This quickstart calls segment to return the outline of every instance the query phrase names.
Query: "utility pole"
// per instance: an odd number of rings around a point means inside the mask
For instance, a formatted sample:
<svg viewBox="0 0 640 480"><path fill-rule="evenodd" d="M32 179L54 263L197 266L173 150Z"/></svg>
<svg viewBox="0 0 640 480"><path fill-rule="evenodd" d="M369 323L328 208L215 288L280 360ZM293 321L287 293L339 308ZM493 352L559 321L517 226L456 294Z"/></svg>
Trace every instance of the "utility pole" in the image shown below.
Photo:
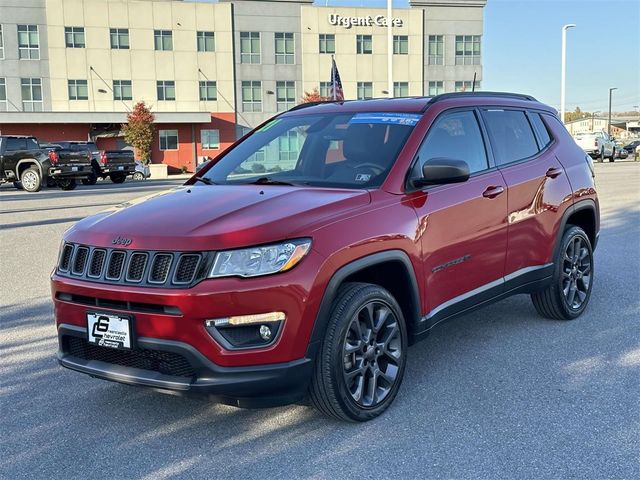
<svg viewBox="0 0 640 480"><path fill-rule="evenodd" d="M610 137L611 134L611 127L612 107L612 92L618 88L614 87L609 89L609 99L608 120L608 125L607 132Z"/></svg>
<svg viewBox="0 0 640 480"><path fill-rule="evenodd" d="M565 97L566 75L566 33L568 29L577 26L574 24L567 24L562 27L562 37L561 60L561 105L560 118L563 124L565 123Z"/></svg>

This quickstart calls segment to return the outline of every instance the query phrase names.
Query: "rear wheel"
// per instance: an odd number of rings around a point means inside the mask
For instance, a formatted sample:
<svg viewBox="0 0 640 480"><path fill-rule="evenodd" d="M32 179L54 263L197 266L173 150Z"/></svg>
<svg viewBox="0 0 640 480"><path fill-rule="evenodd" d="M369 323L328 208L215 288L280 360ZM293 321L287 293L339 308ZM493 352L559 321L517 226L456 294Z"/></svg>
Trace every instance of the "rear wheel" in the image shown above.
<svg viewBox="0 0 640 480"><path fill-rule="evenodd" d="M145 179L145 178L142 172L137 171L132 175L133 180L137 181L141 181Z"/></svg>
<svg viewBox="0 0 640 480"><path fill-rule="evenodd" d="M82 184L85 185L92 185L96 184L97 180L97 177L95 173L91 173L88 177L82 179Z"/></svg>
<svg viewBox="0 0 640 480"><path fill-rule="evenodd" d="M615 160L615 149L616 148L612 149L612 153L610 157L608 157L609 162L614 162Z"/></svg>
<svg viewBox="0 0 640 480"><path fill-rule="evenodd" d="M592 246L586 233L578 226L569 226L565 231L555 263L554 272L551 284L545 290L531 294L531 297L534 305L539 314L548 318L562 320L572 320L581 315L589 302L594 278L594 266Z"/></svg>
<svg viewBox="0 0 640 480"><path fill-rule="evenodd" d="M23 189L29 192L35 192L39 191L41 187L42 181L39 171L36 167L29 167L22 172L21 177L21 182Z"/></svg>
<svg viewBox="0 0 640 480"><path fill-rule="evenodd" d="M57 180L57 185L63 190L67 191L75 189L77 185L75 178L62 178Z"/></svg>
<svg viewBox="0 0 640 480"><path fill-rule="evenodd" d="M605 157L604 156L604 149L601 149L601 150L597 158L597 160L600 164L601 163L603 162Z"/></svg>
<svg viewBox="0 0 640 480"><path fill-rule="evenodd" d="M122 173L115 173L117 174L112 174L111 173L110 178L113 183L119 184L124 183L126 179L126 175Z"/></svg>
<svg viewBox="0 0 640 480"><path fill-rule="evenodd" d="M392 295L380 286L363 283L348 283L341 287L331 313L324 340L317 358L310 388L310 398L315 407L328 416L347 421L366 421L376 417L385 411L394 400L402 380L406 364L407 344L407 331L401 309Z"/></svg>

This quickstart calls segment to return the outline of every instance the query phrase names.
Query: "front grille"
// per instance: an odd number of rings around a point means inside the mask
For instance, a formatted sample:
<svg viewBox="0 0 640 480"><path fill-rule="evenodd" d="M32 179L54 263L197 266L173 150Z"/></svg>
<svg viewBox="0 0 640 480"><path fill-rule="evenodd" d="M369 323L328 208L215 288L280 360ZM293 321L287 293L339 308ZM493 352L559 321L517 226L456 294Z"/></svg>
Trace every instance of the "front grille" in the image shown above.
<svg viewBox="0 0 640 480"><path fill-rule="evenodd" d="M213 260L214 252L167 252L130 250L95 247L68 243L64 245L58 266L58 274L75 278L82 278L89 281L113 284L125 284L169 288L183 288L192 286L205 278Z"/></svg>
<svg viewBox="0 0 640 480"><path fill-rule="evenodd" d="M195 378L194 368L184 356L176 353L138 348L131 350L120 350L93 345L83 338L68 336L64 336L63 343L65 353L75 357L87 360L95 360L111 364L157 372L166 375L190 378Z"/></svg>

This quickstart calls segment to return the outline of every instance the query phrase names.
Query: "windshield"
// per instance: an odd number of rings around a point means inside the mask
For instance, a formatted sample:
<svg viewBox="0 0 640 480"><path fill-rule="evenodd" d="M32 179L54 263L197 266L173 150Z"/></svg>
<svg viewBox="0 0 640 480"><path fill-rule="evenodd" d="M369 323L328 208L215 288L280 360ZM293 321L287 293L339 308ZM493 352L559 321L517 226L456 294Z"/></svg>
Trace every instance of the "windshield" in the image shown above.
<svg viewBox="0 0 640 480"><path fill-rule="evenodd" d="M408 137L421 115L410 113L342 113L332 114L296 116L276 118L257 130L227 154L202 176L210 183L221 184L248 184L303 185L327 187L362 188L374 188L380 186L386 177Z"/></svg>

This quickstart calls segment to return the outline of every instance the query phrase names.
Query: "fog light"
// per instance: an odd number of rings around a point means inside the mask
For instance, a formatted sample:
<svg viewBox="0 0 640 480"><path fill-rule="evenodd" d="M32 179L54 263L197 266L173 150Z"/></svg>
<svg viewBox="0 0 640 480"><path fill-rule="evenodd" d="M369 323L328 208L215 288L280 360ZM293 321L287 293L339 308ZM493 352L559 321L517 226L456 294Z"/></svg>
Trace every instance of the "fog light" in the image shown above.
<svg viewBox="0 0 640 480"><path fill-rule="evenodd" d="M224 327L225 326L237 326L280 321L284 320L285 316L284 312L276 312L267 313L235 316L210 320L205 321L206 326Z"/></svg>
<svg viewBox="0 0 640 480"><path fill-rule="evenodd" d="M266 341L270 340L272 335L271 329L266 325L261 325L259 332L261 338Z"/></svg>

